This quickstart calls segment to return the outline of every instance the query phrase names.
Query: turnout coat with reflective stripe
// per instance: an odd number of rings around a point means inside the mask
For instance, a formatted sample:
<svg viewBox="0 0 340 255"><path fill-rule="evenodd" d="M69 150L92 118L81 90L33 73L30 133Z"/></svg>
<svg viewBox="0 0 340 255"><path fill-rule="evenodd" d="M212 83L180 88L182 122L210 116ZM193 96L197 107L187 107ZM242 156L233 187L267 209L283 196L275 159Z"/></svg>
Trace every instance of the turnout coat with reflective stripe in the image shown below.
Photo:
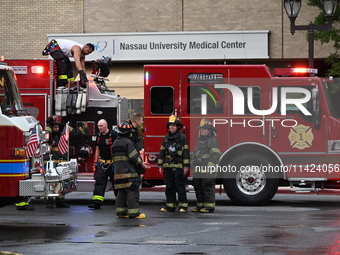
<svg viewBox="0 0 340 255"><path fill-rule="evenodd" d="M177 168L182 169L190 166L190 159L188 143L186 136L181 133L177 132L173 134L170 133L164 137L160 150L158 161L158 167L169 168ZM170 154L169 150L170 147L173 147L174 151Z"/></svg>
<svg viewBox="0 0 340 255"><path fill-rule="evenodd" d="M116 189L129 188L132 184L136 184L139 174L137 170L140 165L141 165L142 161L140 157L132 142L129 138L123 136L119 136L114 142L112 146L112 151L113 159L115 164L114 183L114 188Z"/></svg>

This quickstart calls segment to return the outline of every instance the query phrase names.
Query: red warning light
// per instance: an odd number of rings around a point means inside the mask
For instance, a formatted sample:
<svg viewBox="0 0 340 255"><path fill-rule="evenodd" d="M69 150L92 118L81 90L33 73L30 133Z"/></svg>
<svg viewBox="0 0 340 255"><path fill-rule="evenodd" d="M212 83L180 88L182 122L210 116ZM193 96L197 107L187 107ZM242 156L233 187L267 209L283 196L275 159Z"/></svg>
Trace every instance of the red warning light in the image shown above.
<svg viewBox="0 0 340 255"><path fill-rule="evenodd" d="M42 66L32 66L31 68L31 72L36 74L40 74L44 73L44 67Z"/></svg>

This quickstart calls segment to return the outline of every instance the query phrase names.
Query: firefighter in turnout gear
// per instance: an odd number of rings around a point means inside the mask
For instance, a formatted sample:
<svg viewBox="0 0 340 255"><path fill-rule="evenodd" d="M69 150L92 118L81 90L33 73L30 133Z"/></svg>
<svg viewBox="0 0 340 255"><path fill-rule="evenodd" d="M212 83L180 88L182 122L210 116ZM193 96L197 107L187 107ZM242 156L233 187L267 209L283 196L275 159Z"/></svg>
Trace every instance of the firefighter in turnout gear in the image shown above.
<svg viewBox="0 0 340 255"><path fill-rule="evenodd" d="M215 181L217 173L216 170L216 164L218 164L220 155L219 143L216 138L215 135L216 130L213 126L211 122L203 118L200 123L199 130L199 138L196 145L191 161L191 165L194 177L193 180L193 185L195 190L197 202L197 206L191 210L194 212L200 212L205 213L214 212L215 208Z"/></svg>
<svg viewBox="0 0 340 255"><path fill-rule="evenodd" d="M76 42L70 40L60 39L57 40L53 39L47 44L41 55L50 55L56 61L57 65L57 78L58 86L67 86L69 82L74 80L71 63L69 58L71 57L74 58L75 64L76 67L80 76L80 80L83 82L88 82L85 72L85 56L91 54L94 50L94 45L90 43L83 45Z"/></svg>
<svg viewBox="0 0 340 255"><path fill-rule="evenodd" d="M114 130L118 133L118 137L113 144L112 149L113 159L115 163L114 184L114 188L117 192L116 205L116 213L118 217L122 217L137 218L141 219L146 217L145 214L141 214L139 210L139 190L141 183L141 177L144 173L143 163L131 139L132 126L128 121L122 121Z"/></svg>
<svg viewBox="0 0 340 255"><path fill-rule="evenodd" d="M166 194L166 206L160 210L163 212L174 212L176 209L176 192L178 195L178 202L179 212L187 212L188 204L186 193L187 176L190 164L188 142L186 136L178 131L183 127L177 116L171 115L167 124L168 135L164 136L160 150L158 161L159 172L164 175L164 180L166 187L165 196Z"/></svg>
<svg viewBox="0 0 340 255"><path fill-rule="evenodd" d="M67 160L67 153L63 154L61 154L58 148L58 146L63 129L64 125L62 122L62 117L57 115L56 115L49 117L46 122L48 123L45 130L49 132L50 135L49 140L49 144L51 147L52 160L56 162L56 164ZM64 196L60 196L56 198L56 207L61 208L69 208L69 204L65 202ZM53 197L49 197L51 198L46 199L46 208L52 209L55 207L54 204ZM44 160L47 161L50 159L49 154L45 154L44 156Z"/></svg>
<svg viewBox="0 0 340 255"><path fill-rule="evenodd" d="M96 149L94 159L94 173L95 185L93 193L93 197L91 203L87 206L92 209L100 209L100 208L104 201L104 195L106 190L106 186L108 181L108 176L114 186L114 166L112 158L112 146L117 137L117 132L108 129L108 125L106 120L102 119L99 120L97 125L99 130L96 140Z"/></svg>
<svg viewBox="0 0 340 255"><path fill-rule="evenodd" d="M49 117L46 122L47 123L45 131L49 132L50 136L49 137L49 142L48 142L51 147L52 159L55 160L59 161L63 161L67 160L67 153L63 154L61 154L58 148L58 144L63 130L64 125L62 122L62 117L57 115L52 115L54 116ZM44 160L47 161L49 160L49 156L47 153L44 157Z"/></svg>

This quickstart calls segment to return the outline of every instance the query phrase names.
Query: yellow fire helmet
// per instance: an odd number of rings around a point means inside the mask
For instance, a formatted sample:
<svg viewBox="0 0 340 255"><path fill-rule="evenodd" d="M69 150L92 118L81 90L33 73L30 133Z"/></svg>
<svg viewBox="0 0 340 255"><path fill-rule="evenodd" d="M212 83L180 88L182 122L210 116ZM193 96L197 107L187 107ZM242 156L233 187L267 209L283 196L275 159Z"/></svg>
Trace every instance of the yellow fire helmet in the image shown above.
<svg viewBox="0 0 340 255"><path fill-rule="evenodd" d="M198 128L205 128L215 132L216 131L217 131L213 126L212 122L206 119L202 119L200 122L200 124Z"/></svg>
<svg viewBox="0 0 340 255"><path fill-rule="evenodd" d="M168 129L170 124L175 124L180 128L182 128L183 125L182 124L179 119L180 118L178 118L174 115L173 114L169 117L169 121L167 123L167 127Z"/></svg>

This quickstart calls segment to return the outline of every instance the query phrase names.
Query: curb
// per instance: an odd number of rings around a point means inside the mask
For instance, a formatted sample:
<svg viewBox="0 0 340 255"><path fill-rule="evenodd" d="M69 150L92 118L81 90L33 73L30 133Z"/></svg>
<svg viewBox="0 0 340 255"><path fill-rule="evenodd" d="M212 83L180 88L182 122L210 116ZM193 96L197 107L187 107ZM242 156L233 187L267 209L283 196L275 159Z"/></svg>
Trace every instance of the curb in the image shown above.
<svg viewBox="0 0 340 255"><path fill-rule="evenodd" d="M340 189L333 189L317 190L317 192L301 191L291 191L289 187L279 187L277 193L275 194L297 194L316 195L314 194L321 195L340 195ZM165 192L165 186L157 186L153 187L144 187L139 190L143 192L149 192L147 191L154 192ZM223 188L216 188L215 191L215 193L225 193ZM192 186L189 186L187 190L187 192L194 192L194 190Z"/></svg>

